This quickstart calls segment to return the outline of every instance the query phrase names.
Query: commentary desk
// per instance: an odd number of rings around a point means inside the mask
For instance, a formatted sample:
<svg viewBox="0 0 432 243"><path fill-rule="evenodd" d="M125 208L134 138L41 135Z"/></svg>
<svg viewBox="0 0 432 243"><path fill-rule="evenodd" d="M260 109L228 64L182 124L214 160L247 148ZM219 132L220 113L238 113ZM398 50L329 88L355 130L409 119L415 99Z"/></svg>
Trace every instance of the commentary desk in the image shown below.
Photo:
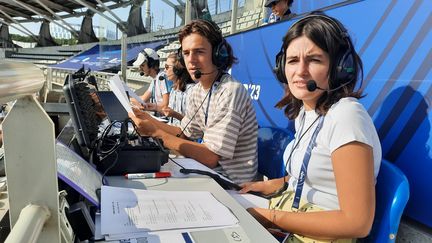
<svg viewBox="0 0 432 243"><path fill-rule="evenodd" d="M222 203L229 208L238 219L239 223L238 227L222 229L203 231L192 232L191 234L195 242L215 243L228 242L264 242L269 243L278 241L263 227L239 204L223 189L212 179L204 177L184 178L172 178L150 179L128 180L123 177L108 177L108 182L110 186L134 188L135 189L178 191L209 191Z"/></svg>

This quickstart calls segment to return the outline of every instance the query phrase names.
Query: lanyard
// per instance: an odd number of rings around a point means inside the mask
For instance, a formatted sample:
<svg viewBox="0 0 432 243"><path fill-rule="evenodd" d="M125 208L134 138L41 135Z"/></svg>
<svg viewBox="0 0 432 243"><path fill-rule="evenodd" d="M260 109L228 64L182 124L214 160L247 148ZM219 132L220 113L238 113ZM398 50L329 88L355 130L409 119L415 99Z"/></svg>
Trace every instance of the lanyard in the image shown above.
<svg viewBox="0 0 432 243"><path fill-rule="evenodd" d="M206 109L204 115L205 122L205 126L207 126L207 123L209 111L210 100L212 95L213 89L216 89L219 85L222 75L226 73L222 73L218 75L218 76L212 85L209 91L208 96L208 100Z"/></svg>
<svg viewBox="0 0 432 243"><path fill-rule="evenodd" d="M307 168L310 160L311 154L313 147L315 147L316 143L316 139L319 132L322 126L324 120L324 116L320 116L318 124L313 133L308 146L306 150L300 172L299 173L299 177L296 188L295 192L295 196L293 201L292 208L296 209L296 211L299 207L300 199L301 197L304 184L307 173Z"/></svg>
<svg viewBox="0 0 432 243"><path fill-rule="evenodd" d="M215 86L212 86L210 92L209 90L209 95L206 109L205 114L205 126L207 126L208 114L209 110L209 106L212 93L213 87Z"/></svg>

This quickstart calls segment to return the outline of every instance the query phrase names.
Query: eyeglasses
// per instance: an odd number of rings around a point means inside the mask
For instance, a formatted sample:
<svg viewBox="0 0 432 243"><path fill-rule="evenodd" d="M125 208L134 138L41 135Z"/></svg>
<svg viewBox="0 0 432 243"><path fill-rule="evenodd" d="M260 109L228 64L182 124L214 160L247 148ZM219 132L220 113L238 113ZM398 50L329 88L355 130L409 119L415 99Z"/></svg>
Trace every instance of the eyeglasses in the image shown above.
<svg viewBox="0 0 432 243"><path fill-rule="evenodd" d="M173 65L165 64L164 68L165 66L165 70L167 70L171 67L173 67Z"/></svg>

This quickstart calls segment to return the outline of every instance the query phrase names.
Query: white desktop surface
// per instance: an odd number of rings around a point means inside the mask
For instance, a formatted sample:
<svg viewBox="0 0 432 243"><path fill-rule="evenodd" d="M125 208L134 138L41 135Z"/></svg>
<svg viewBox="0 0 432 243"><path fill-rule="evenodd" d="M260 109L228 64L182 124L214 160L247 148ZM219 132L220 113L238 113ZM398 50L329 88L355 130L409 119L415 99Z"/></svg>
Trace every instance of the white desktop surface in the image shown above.
<svg viewBox="0 0 432 243"><path fill-rule="evenodd" d="M192 232L191 234L195 243L206 242L204 243L238 242L242 243L249 242L263 242L267 243L272 242L279 242L264 228L239 204L211 178L173 178L151 179L128 180L123 177L108 177L108 183L110 186L125 187L138 189L157 190L193 191L209 191L222 203L229 208L239 220L240 222L238 227L232 228L204 231Z"/></svg>

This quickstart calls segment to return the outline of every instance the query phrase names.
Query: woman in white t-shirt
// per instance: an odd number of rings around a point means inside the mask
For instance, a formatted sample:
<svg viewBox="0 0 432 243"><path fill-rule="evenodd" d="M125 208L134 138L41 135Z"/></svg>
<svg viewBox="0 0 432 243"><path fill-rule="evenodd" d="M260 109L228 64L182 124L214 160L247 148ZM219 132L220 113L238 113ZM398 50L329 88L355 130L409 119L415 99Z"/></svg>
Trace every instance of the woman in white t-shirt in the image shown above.
<svg viewBox="0 0 432 243"><path fill-rule="evenodd" d="M362 97L361 90L354 91L357 84L362 78L362 63L345 28L338 20L319 13L307 16L294 23L283 39L283 45L276 59L276 73L280 82L287 84L284 97L275 105L279 108L285 108L285 114L290 119L295 119L296 134L294 140L288 145L284 154L284 160L286 164L287 176L278 179L244 184L241 192L255 191L274 196L268 209L252 208L247 210L265 226L291 233L286 242L312 242L327 241L348 242L368 235L374 218L375 206L375 184L381 160L381 148L378 136L372 120L358 99Z"/></svg>
<svg viewBox="0 0 432 243"><path fill-rule="evenodd" d="M169 118L169 124L175 125L179 125L183 117L186 113L187 106L188 100L188 95L191 89L195 84L191 77L184 66L180 62L177 53L171 53L168 57L165 64L165 71L167 76L169 80L173 81L173 85L170 94L169 99L169 103L168 107L163 107L162 112L165 116Z"/></svg>

